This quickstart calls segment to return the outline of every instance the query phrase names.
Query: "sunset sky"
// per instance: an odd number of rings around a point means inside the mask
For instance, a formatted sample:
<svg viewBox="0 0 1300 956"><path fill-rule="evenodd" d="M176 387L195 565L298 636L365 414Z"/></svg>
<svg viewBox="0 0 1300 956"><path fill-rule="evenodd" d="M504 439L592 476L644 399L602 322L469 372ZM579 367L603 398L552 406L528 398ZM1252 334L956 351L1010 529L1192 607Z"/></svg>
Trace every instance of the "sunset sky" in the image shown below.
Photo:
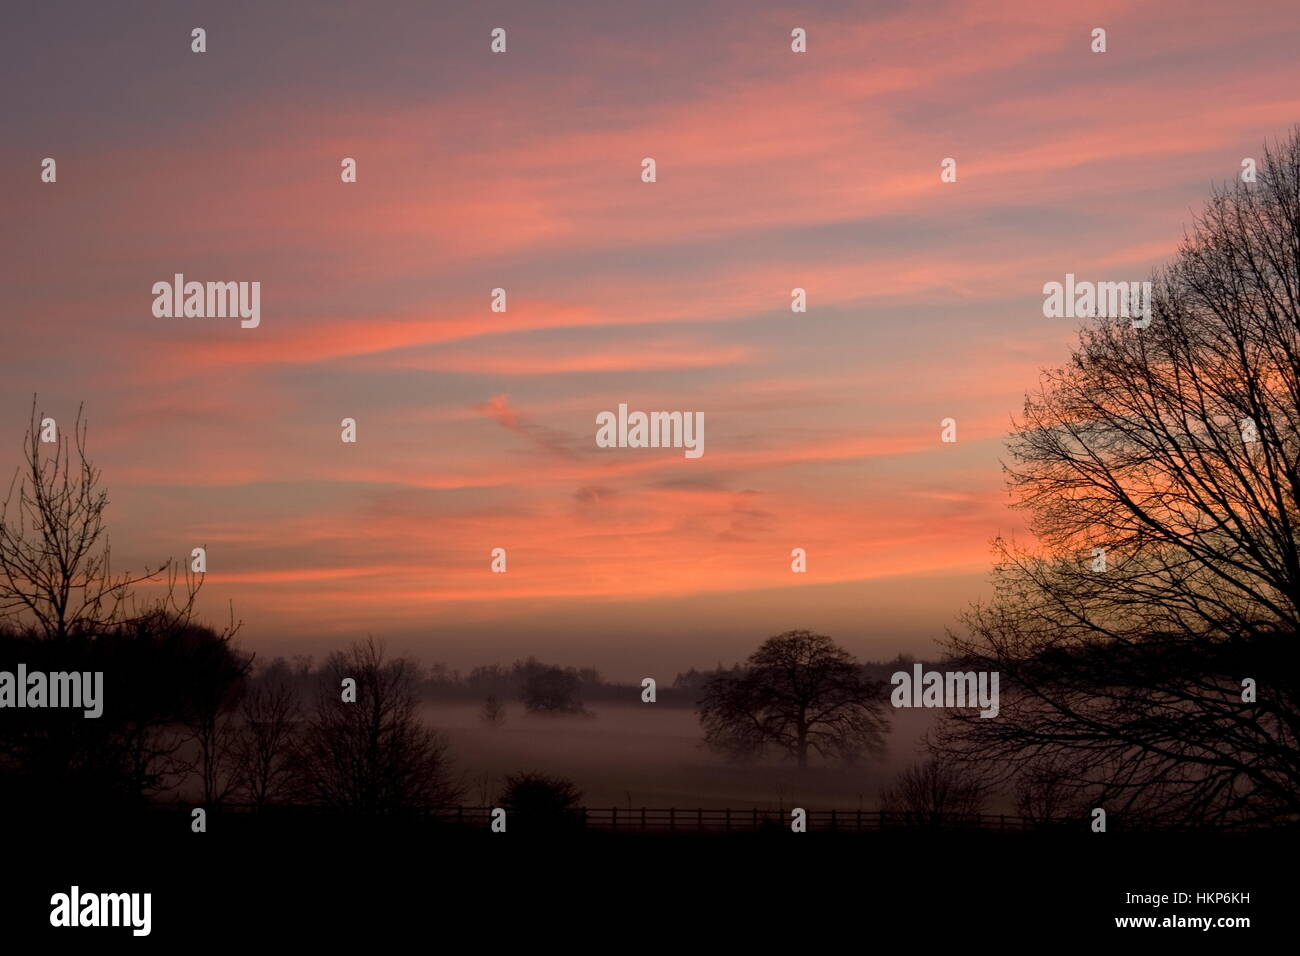
<svg viewBox="0 0 1300 956"><path fill-rule="evenodd" d="M92 451L109 491L114 564L123 569L208 546L203 614L220 620L233 600L244 646L264 654L323 653L370 632L401 652L462 667L531 654L629 679L743 658L765 636L797 627L829 633L861 658L925 652L986 585L992 536L1019 531L999 470L1009 424L1042 367L1065 361L1075 323L1042 317L1042 284L1063 279L1141 280L1169 257L1209 191L1300 119L1300 35L1278 24L1273 2L1186 3L1176 18L1148 3L438 3L313 3L16 3L0 37L3 375L0 379L0 466L14 468L32 396L62 425L85 403ZM221 318L155 318L151 286L178 273L197 281L261 281L261 327ZM596 448L595 415L618 408L703 411L706 450ZM357 419L359 443L340 442L342 418ZM793 547L808 550L808 574L790 572ZM489 572L494 547L508 550L508 573ZM507 53L490 53L490 30L507 29ZM358 182L340 182L341 158L357 159ZM807 29L808 53L790 52L792 28ZM807 289L808 313L790 312L792 288ZM191 53L191 28L207 29L207 53ZM942 418L957 419L958 442L940 442ZM1107 53L1090 52L1092 28L1107 29ZM507 289L508 312L489 310L492 288ZM40 182L42 158L57 160L57 183ZM944 157L957 159L957 183L939 181ZM657 183L641 182L642 158L657 160Z"/></svg>

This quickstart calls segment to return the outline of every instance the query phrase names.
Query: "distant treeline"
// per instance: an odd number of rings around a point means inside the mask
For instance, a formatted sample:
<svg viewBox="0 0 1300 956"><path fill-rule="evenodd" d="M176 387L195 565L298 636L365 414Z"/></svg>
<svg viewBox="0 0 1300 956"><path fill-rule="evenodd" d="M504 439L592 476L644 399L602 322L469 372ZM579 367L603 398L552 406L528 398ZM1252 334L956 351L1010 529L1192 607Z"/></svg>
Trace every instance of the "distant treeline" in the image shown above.
<svg viewBox="0 0 1300 956"><path fill-rule="evenodd" d="M440 663L417 666L415 687L420 698L430 701L443 700L524 702L530 711L579 711L583 702L640 701L642 684L607 680L596 668L550 664L531 656L508 665L494 663L472 667L468 672ZM669 683L655 676L657 704L694 708L710 679L719 675L739 675L744 669L739 662L728 667L719 662L713 669L693 668L677 673ZM322 670L310 656L296 656L290 659L279 656L264 662L259 660L250 678L253 683L268 679L274 683L299 683L304 690L318 686ZM871 661L860 664L865 677L886 682L895 671L910 670L917 661L910 655L901 654L889 661ZM938 665L921 660L927 670Z"/></svg>

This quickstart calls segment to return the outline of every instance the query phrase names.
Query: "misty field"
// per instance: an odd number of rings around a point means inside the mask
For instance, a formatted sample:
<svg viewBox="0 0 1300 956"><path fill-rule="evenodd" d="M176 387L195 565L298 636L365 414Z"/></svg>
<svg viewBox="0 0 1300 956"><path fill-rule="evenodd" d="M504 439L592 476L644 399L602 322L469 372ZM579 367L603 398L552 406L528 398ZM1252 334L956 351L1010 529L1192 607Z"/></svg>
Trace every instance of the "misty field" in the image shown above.
<svg viewBox="0 0 1300 956"><path fill-rule="evenodd" d="M450 739L454 762L465 775L467 804L490 805L508 773L534 771L570 778L583 791L586 806L709 808L769 808L802 806L808 809L876 809L881 791L898 771L921 757L917 744L936 718L926 710L893 711L884 761L869 761L856 768L812 767L801 773L794 765L774 760L757 766L734 766L705 748L695 710L655 704L598 702L589 704L590 717L526 715L518 703L508 704L505 722L496 729L483 724L479 702L458 701L424 703L420 715Z"/></svg>

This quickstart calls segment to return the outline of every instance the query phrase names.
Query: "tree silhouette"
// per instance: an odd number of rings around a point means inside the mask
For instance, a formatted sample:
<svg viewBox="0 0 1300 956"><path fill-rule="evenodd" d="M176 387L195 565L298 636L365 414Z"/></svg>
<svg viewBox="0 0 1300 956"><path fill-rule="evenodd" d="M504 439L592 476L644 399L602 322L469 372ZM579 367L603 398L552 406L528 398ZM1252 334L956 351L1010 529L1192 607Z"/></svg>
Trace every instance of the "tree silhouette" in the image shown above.
<svg viewBox="0 0 1300 956"><path fill-rule="evenodd" d="M495 694L489 694L485 700L480 715L484 723L493 728L499 727L505 721L506 711L504 705L499 702Z"/></svg>
<svg viewBox="0 0 1300 956"><path fill-rule="evenodd" d="M1067 818L1081 819L1085 816L1088 808L1079 804L1070 781L1078 777L1078 771L1070 767L1056 766L1043 761L1035 761L1016 777L1013 796L1017 813L1030 824L1041 827L1060 824Z"/></svg>
<svg viewBox="0 0 1300 956"><path fill-rule="evenodd" d="M508 776L498 802L507 812L507 821L513 821L516 828L527 832L550 831L578 826L583 821L575 812L582 795L573 782L567 779L533 772L525 772Z"/></svg>
<svg viewBox="0 0 1300 956"><path fill-rule="evenodd" d="M51 640L95 637L135 622L158 621L161 610L172 625L183 626L190 618L203 581L187 570L183 575L170 559L138 574L114 574L103 521L109 498L101 483L101 473L86 455L87 426L79 408L69 441L67 432L50 425L55 441L42 440L48 434L34 397L24 444L24 463L16 471L0 510L0 613L29 629L30 633ZM162 584L163 594L139 607L134 603L137 585Z"/></svg>
<svg viewBox="0 0 1300 956"><path fill-rule="evenodd" d="M882 795L881 810L900 815L909 825L939 827L961 822L961 818L974 816L983 810L987 790L976 776L968 772L960 764L946 763L932 758L905 769Z"/></svg>
<svg viewBox="0 0 1300 956"><path fill-rule="evenodd" d="M856 661L829 638L804 631L791 631L765 640L739 673L722 672L709 680L697 707L708 745L735 758L754 758L773 748L795 758L800 768L807 768L809 752L849 762L880 751L888 724L884 712L884 684L867 679Z"/></svg>
<svg viewBox="0 0 1300 956"><path fill-rule="evenodd" d="M1300 606L1300 131L1266 152L1256 183L1239 183L1216 191L1169 266L1154 276L1153 317L1148 327L1101 319L1085 327L1068 366L1045 373L1012 437L1007 481L1039 544L1032 550L999 540L994 599L971 610L949 647L965 666L1001 672L1002 714L993 720L952 712L935 748L971 760L1002 758L994 775L1055 774L1053 787L1069 787L1075 805L1103 805L1151 823L1196 825L1279 819L1300 812L1296 647ZM1257 701L1245 700L1247 678L1257 683Z"/></svg>
<svg viewBox="0 0 1300 956"><path fill-rule="evenodd" d="M578 697L581 682L576 671L544 664L530 657L527 662L515 664L515 672L522 681L521 696L527 711L534 713L557 714L583 714L584 709Z"/></svg>
<svg viewBox="0 0 1300 956"><path fill-rule="evenodd" d="M241 701L239 712L241 724L238 740L238 770L243 791L254 808L260 809L294 796L298 783L297 764L302 722L301 702L296 688L283 667L260 675Z"/></svg>
<svg viewBox="0 0 1300 956"><path fill-rule="evenodd" d="M303 752L304 782L318 803L335 810L362 815L392 814L457 803L463 792L450 767L447 740L421 722L417 712L418 669L402 657L385 661L382 647L369 637L365 643L355 642L347 652L332 654L323 669L315 712L307 731ZM340 689L345 678L356 680L356 702L344 701Z"/></svg>
<svg viewBox="0 0 1300 956"><path fill-rule="evenodd" d="M0 732L0 795L29 812L57 809L69 801L99 809L137 803L172 786L181 775L198 768L205 792L216 791L214 750L200 739L247 669L248 660L233 649L235 622L220 632L196 622L193 614L202 579L167 560L138 574L113 572L104 520L109 498L86 451L87 427L80 413L71 429L56 429L39 414L34 398L24 444L24 460L14 476L0 512L0 667L8 669L21 660L32 670L103 672L103 716L85 720L79 712L40 709L12 712ZM192 729L200 760L187 762L182 752L187 727ZM152 587L151 596L138 600L136 587Z"/></svg>
<svg viewBox="0 0 1300 956"><path fill-rule="evenodd" d="M194 733L203 722L202 702L223 699L247 664L222 634L193 622L181 626L164 616L137 619L95 639L50 640L30 631L0 631L0 669L10 670L21 660L32 671L103 672L103 715L85 720L79 710L40 708L9 711L0 728L0 798L29 812L57 812L69 802L92 811L135 805L177 786L184 778L197 773L202 793L204 765ZM224 779L215 782L224 793Z"/></svg>

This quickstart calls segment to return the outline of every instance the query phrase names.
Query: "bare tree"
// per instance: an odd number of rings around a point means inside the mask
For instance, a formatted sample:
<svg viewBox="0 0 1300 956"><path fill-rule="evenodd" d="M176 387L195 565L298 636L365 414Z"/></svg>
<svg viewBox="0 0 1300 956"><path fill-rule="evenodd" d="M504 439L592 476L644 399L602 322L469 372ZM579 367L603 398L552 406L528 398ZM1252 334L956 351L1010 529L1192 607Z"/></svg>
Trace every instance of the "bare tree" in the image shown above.
<svg viewBox="0 0 1300 956"><path fill-rule="evenodd" d="M206 806L221 805L240 785L243 777L240 717L237 710L244 691L244 682L253 662L251 657L231 653L220 642L197 640L191 643L190 652L192 658L208 658L199 662L209 679L195 683L188 688L188 725L191 731L191 743L196 751L194 767L201 785L201 798Z"/></svg>
<svg viewBox="0 0 1300 956"><path fill-rule="evenodd" d="M38 411L34 397L24 445L24 464L16 470L0 510L0 614L32 628L49 640L96 636L147 618L159 620L158 609L166 609L168 623L181 626L190 619L201 583L189 570L182 573L170 559L138 574L114 574L103 522L109 499L101 483L101 474L86 455L86 426L80 409L69 436ZM138 609L134 603L135 587L144 584L161 584L162 596Z"/></svg>
<svg viewBox="0 0 1300 956"><path fill-rule="evenodd" d="M987 790L977 778L959 764L947 763L932 758L921 763L917 763L900 773L892 785L882 793L881 809L886 812L901 815L909 825L941 827L966 822L983 811Z"/></svg>
<svg viewBox="0 0 1300 956"><path fill-rule="evenodd" d="M138 574L113 572L104 521L109 499L86 449L87 427L79 411L72 429L62 429L38 411L33 399L22 464L16 471L0 510L0 617L28 665L54 670L102 671L106 676L104 711L99 719L64 721L58 715L28 714L21 720L7 721L0 735L0 764L16 768L17 783L30 792L32 802L52 804L63 794L76 794L99 805L144 799L145 794L165 789L187 768L181 754L185 728L201 723L202 705L225 697L244 664L232 648L235 621L220 633L195 622L193 614L202 579L167 560ZM153 595L137 604L136 588L147 586ZM203 781L206 792L219 790L214 776Z"/></svg>
<svg viewBox="0 0 1300 956"><path fill-rule="evenodd" d="M809 753L850 762L864 755L879 753L888 724L884 712L883 684L868 679L851 656L828 637L804 631L791 631L768 639L747 661L747 666L737 674L723 671L708 682L698 708L708 745L735 758L753 758L772 748L794 758L801 769L808 766Z"/></svg>
<svg viewBox="0 0 1300 956"><path fill-rule="evenodd" d="M499 702L495 694L490 694L485 700L480 716L487 725L494 728L498 727L504 722L506 714L505 706Z"/></svg>
<svg viewBox="0 0 1300 956"><path fill-rule="evenodd" d="M1085 818L1087 809L1096 800L1083 800L1071 782L1080 776L1078 769L1037 761L1031 763L1015 780L1013 795L1017 813L1029 823L1039 827L1060 824L1070 819L1081 820Z"/></svg>
<svg viewBox="0 0 1300 956"><path fill-rule="evenodd" d="M491 773L481 772L474 777L474 794L478 807L490 807L494 790L495 777Z"/></svg>
<svg viewBox="0 0 1300 956"><path fill-rule="evenodd" d="M403 658L385 661L382 647L369 637L365 643L354 643L348 652L332 654L324 668L315 711L303 747L305 780L317 802L335 809L367 815L395 813L457 803L464 790L451 771L447 739L421 723L417 713L418 668ZM356 701L343 700L343 680L355 679Z"/></svg>
<svg viewBox="0 0 1300 956"><path fill-rule="evenodd" d="M296 788L296 764L302 713L298 692L291 681L271 675L261 675L243 698L239 711L241 722L237 765L239 769L242 787L252 807L260 809L292 796Z"/></svg>
<svg viewBox="0 0 1300 956"><path fill-rule="evenodd" d="M995 599L973 608L949 646L968 666L1001 672L1002 713L992 721L953 712L936 748L955 757L1001 759L1007 779L1043 766L1072 766L1066 785L1133 819L1172 826L1292 819L1300 810L1300 685L1296 643L1300 617L1300 138L1266 149L1257 183L1237 183L1214 193L1171 264L1156 275L1150 325L1103 318L1085 327L1068 366L1045 373L1015 429L1006 470L1012 494L1028 513L1037 544L1033 549L999 540Z"/></svg>

